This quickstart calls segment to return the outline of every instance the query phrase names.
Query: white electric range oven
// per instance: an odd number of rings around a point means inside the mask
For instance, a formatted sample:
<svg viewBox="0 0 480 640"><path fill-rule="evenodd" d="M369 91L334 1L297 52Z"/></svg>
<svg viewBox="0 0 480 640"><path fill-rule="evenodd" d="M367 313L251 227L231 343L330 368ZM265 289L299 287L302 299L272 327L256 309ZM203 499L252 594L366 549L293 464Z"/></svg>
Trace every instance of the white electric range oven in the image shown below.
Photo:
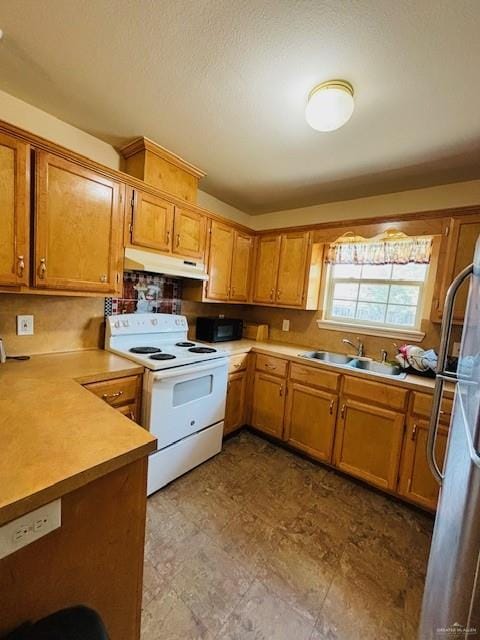
<svg viewBox="0 0 480 640"><path fill-rule="evenodd" d="M153 493L172 480L213 456L221 451L228 372L228 359L225 351L192 342L187 339L188 325L184 316L166 314L145 313L141 314L126 314L107 318L105 349L139 363L147 369L144 378L142 409L142 423L157 439L157 450L149 457L147 495Z"/></svg>

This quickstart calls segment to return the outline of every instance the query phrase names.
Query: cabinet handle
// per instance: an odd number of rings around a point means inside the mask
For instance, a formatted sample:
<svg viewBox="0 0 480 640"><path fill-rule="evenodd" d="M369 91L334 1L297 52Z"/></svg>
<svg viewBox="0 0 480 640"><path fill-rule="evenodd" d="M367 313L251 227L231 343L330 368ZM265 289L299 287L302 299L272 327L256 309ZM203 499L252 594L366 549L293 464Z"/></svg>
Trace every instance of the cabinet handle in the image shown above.
<svg viewBox="0 0 480 640"><path fill-rule="evenodd" d="M106 402L107 401L111 399L114 399L123 395L123 390L120 390L120 391L109 394L106 393L102 394L102 400L103 398Z"/></svg>
<svg viewBox="0 0 480 640"><path fill-rule="evenodd" d="M264 364L265 368L271 369L273 370L277 368L276 365L271 364L267 363Z"/></svg>
<svg viewBox="0 0 480 640"><path fill-rule="evenodd" d="M343 419L345 415L345 410L346 406L344 403L341 408L341 414L340 414L342 419Z"/></svg>
<svg viewBox="0 0 480 640"><path fill-rule="evenodd" d="M168 245L170 242L170 232L168 229L166 232L166 244Z"/></svg>
<svg viewBox="0 0 480 640"><path fill-rule="evenodd" d="M277 298L280 299L282 293L281 290L277 290Z"/></svg>
<svg viewBox="0 0 480 640"><path fill-rule="evenodd" d="M231 388L231 381L228 381L227 386L227 387L228 392Z"/></svg>
<svg viewBox="0 0 480 640"><path fill-rule="evenodd" d="M42 279L44 279L46 274L47 269L46 262L46 258L41 258L40 260L39 273L39 277Z"/></svg>
<svg viewBox="0 0 480 640"><path fill-rule="evenodd" d="M130 413L130 419L133 421L135 421L136 418L133 410L131 410Z"/></svg>
<svg viewBox="0 0 480 640"><path fill-rule="evenodd" d="M239 363L237 363L233 365L234 368L238 368L242 365Z"/></svg>
<svg viewBox="0 0 480 640"><path fill-rule="evenodd" d="M279 392L279 394L282 398L283 394L283 385L280 385Z"/></svg>
<svg viewBox="0 0 480 640"><path fill-rule="evenodd" d="M414 424L412 430L411 436L411 440L414 441L416 440L417 426L417 424Z"/></svg>
<svg viewBox="0 0 480 640"><path fill-rule="evenodd" d="M177 234L176 239L176 247L178 248L180 245L180 234Z"/></svg>
<svg viewBox="0 0 480 640"><path fill-rule="evenodd" d="M329 407L329 414L332 415L333 415L333 410L335 401L333 400L331 400Z"/></svg>
<svg viewBox="0 0 480 640"><path fill-rule="evenodd" d="M274 298L274 290L272 287L270 295L270 299L273 300Z"/></svg>
<svg viewBox="0 0 480 640"><path fill-rule="evenodd" d="M25 267L24 257L23 255L19 255L18 258L18 276L21 277L23 276Z"/></svg>
<svg viewBox="0 0 480 640"><path fill-rule="evenodd" d="M105 283L107 282L107 275L105 274L101 274L100 277L100 282Z"/></svg>

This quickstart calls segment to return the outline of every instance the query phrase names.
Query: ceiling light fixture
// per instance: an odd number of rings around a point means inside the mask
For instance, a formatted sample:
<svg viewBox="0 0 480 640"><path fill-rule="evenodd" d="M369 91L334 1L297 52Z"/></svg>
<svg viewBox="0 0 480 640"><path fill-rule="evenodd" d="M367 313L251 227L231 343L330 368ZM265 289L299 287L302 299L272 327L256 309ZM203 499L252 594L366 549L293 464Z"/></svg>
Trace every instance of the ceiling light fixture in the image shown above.
<svg viewBox="0 0 480 640"><path fill-rule="evenodd" d="M354 109L354 91L351 84L343 80L331 80L322 83L314 87L310 93L305 111L305 116L308 123L313 129L324 132L332 131L337 129L344 125L350 118Z"/></svg>

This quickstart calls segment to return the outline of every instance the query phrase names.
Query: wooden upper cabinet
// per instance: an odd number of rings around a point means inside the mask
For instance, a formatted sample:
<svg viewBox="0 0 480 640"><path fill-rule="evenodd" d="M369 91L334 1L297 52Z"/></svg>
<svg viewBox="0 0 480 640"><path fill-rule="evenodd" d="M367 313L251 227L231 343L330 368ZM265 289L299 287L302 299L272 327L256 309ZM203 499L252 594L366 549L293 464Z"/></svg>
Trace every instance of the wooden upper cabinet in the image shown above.
<svg viewBox="0 0 480 640"><path fill-rule="evenodd" d="M137 190L130 189L129 192L128 202L132 208L132 214L130 226L131 240L132 245L145 247L164 252L170 252L172 244L174 205L165 199Z"/></svg>
<svg viewBox="0 0 480 640"><path fill-rule="evenodd" d="M30 168L30 148L27 144L7 135L0 134L0 285L28 285L29 259L29 213L30 209L29 192Z"/></svg>
<svg viewBox="0 0 480 640"><path fill-rule="evenodd" d="M424 420L415 420L410 417L409 426L406 435L402 459L398 491L401 495L430 510L435 510L438 500L439 486L429 467L426 454L426 448L429 426L428 422ZM448 428L439 425L436 441L436 459L440 465L443 465L448 437Z"/></svg>
<svg viewBox="0 0 480 640"><path fill-rule="evenodd" d="M405 415L401 413L362 402L343 396L340 400L340 410L337 426L335 441L335 465L341 470L381 488L392 490L396 489L397 479L402 447Z"/></svg>
<svg viewBox="0 0 480 640"><path fill-rule="evenodd" d="M174 227L173 253L183 256L194 258L200 260L204 260L205 255L207 220L205 216L199 212L189 208L182 208L175 206Z"/></svg>
<svg viewBox="0 0 480 640"><path fill-rule="evenodd" d="M230 280L231 274L234 243L234 230L231 226L212 220L210 230L210 239L208 265L209 280L206 289L206 295L207 299L223 301L228 300L230 292Z"/></svg>
<svg viewBox="0 0 480 640"><path fill-rule="evenodd" d="M473 260L476 241L480 234L480 210L478 214L467 215L451 219L448 237L446 239L446 246L440 258L440 265L443 265L443 274L441 270L436 280L441 282L440 291L435 292L434 299L433 318L440 320L442 316L444 301L449 286L457 274L465 267L470 264ZM457 293L454 311L454 321L461 324L464 319L469 286L468 279L461 287Z"/></svg>
<svg viewBox="0 0 480 640"><path fill-rule="evenodd" d="M230 301L246 302L249 296L250 288L251 268L252 262L254 241L253 237L235 229L231 272L230 291Z"/></svg>
<svg viewBox="0 0 480 640"><path fill-rule="evenodd" d="M257 241L255 269L255 280L253 294L253 302L260 303L273 304L275 300L275 295L277 284L278 267L279 263L281 239L281 235L275 235L271 236L260 236Z"/></svg>
<svg viewBox="0 0 480 640"><path fill-rule="evenodd" d="M288 233L282 234L279 261L277 287L275 301L279 304L301 307L303 305L306 285L306 270L308 258L310 233L300 232L297 233Z"/></svg>
<svg viewBox="0 0 480 640"><path fill-rule="evenodd" d="M125 186L75 163L39 150L36 155L36 166L35 222L36 226L34 272L34 285L40 288L105 293L114 293L119 286L121 266L122 195Z"/></svg>

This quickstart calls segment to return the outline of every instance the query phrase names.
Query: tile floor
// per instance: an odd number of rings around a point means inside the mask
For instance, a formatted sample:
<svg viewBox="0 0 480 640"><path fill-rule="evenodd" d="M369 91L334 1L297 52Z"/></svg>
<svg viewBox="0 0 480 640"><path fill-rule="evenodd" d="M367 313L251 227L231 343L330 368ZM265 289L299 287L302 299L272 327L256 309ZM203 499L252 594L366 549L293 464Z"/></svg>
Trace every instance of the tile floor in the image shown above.
<svg viewBox="0 0 480 640"><path fill-rule="evenodd" d="M222 453L149 498L141 640L414 640L415 636L433 519L330 471L283 450L245 431L225 443Z"/></svg>

